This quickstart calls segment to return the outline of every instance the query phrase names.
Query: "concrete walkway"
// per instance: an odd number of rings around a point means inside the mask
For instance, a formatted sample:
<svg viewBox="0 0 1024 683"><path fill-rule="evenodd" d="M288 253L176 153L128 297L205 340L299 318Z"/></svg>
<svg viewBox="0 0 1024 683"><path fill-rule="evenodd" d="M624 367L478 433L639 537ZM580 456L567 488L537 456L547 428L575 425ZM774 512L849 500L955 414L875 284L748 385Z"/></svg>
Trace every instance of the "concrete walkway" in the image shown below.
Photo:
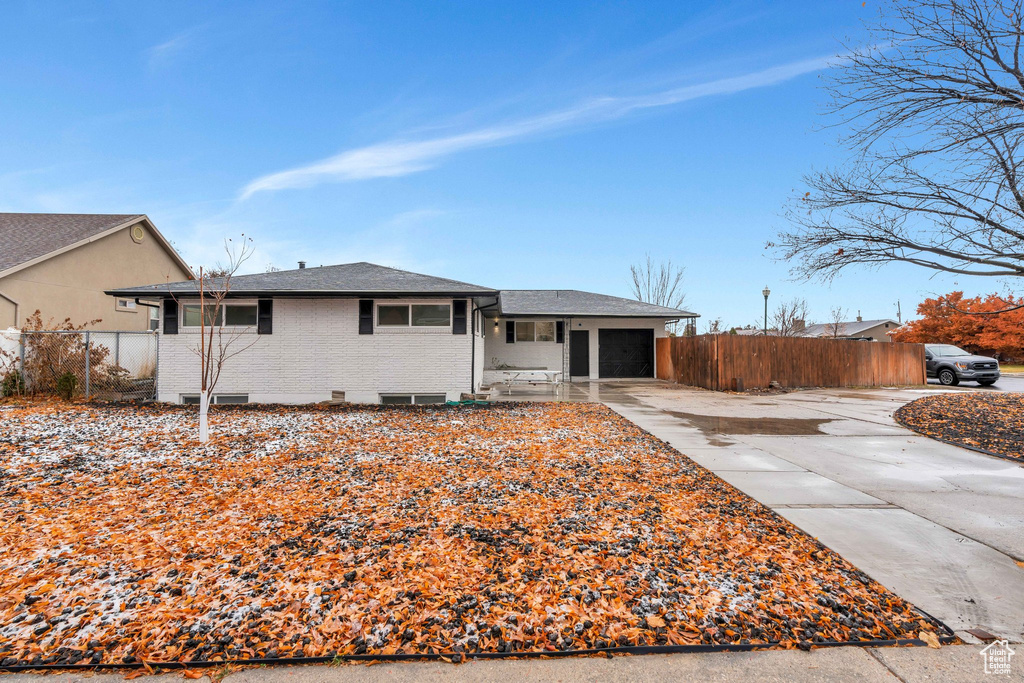
<svg viewBox="0 0 1024 683"><path fill-rule="evenodd" d="M1024 469L1016 463L943 444L903 429L890 418L893 410L931 390L820 390L771 395L739 395L680 388L661 383L590 384L589 396L604 403L810 533L884 585L946 623L967 640L966 629L979 628L1016 643L1024 640Z"/></svg>

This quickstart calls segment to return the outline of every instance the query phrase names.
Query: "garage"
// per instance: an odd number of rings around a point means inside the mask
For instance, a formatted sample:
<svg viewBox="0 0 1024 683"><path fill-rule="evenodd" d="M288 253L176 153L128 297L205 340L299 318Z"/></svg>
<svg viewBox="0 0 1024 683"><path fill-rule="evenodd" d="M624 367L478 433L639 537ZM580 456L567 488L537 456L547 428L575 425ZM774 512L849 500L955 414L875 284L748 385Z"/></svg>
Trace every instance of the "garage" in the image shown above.
<svg viewBox="0 0 1024 683"><path fill-rule="evenodd" d="M598 351L599 378L647 378L654 377L654 329L598 329L599 346Z"/></svg>

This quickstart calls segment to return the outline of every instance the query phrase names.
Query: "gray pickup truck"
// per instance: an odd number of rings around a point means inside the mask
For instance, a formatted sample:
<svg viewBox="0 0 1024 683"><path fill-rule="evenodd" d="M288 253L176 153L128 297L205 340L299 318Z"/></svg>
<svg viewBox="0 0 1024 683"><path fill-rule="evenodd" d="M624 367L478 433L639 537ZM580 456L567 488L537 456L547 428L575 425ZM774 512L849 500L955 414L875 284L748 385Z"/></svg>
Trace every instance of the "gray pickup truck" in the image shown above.
<svg viewBox="0 0 1024 683"><path fill-rule="evenodd" d="M925 344L926 377L937 378L942 385L954 386L963 381L975 381L982 386L991 386L1001 377L998 362L995 358L973 355L955 346L944 344Z"/></svg>

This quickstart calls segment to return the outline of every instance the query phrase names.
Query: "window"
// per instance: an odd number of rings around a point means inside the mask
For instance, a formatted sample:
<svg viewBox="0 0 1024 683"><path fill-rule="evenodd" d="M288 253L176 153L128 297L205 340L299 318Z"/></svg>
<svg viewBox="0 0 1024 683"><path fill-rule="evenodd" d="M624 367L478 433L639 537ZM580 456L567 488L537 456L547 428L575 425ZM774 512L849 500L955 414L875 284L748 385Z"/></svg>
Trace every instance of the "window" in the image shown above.
<svg viewBox="0 0 1024 683"><path fill-rule="evenodd" d="M188 327L201 327L200 310L200 305L186 305L182 307L183 311L183 326ZM223 320L223 311L221 307L206 305L204 318L207 326L218 326L222 324Z"/></svg>
<svg viewBox="0 0 1024 683"><path fill-rule="evenodd" d="M400 394L383 394L379 396L381 405L413 405L442 404L446 402L446 394L420 394L414 395Z"/></svg>
<svg viewBox="0 0 1024 683"><path fill-rule="evenodd" d="M556 338L555 332L556 328L555 322L531 322L517 321L515 324L516 337L515 338L516 342L554 342Z"/></svg>
<svg viewBox="0 0 1024 683"><path fill-rule="evenodd" d="M383 327L448 327L451 323L451 304L379 304L377 308L377 325Z"/></svg>
<svg viewBox="0 0 1024 683"><path fill-rule="evenodd" d="M116 310L127 312L137 312L137 304L133 299L117 298L116 301Z"/></svg>
<svg viewBox="0 0 1024 683"><path fill-rule="evenodd" d="M256 326L258 317L257 305L253 304L227 304L225 307L225 325L230 326Z"/></svg>
<svg viewBox="0 0 1024 683"><path fill-rule="evenodd" d="M378 305L378 326L409 326L409 305Z"/></svg>
<svg viewBox="0 0 1024 683"><path fill-rule="evenodd" d="M257 325L258 317L258 306L254 304L232 304L218 306L209 304L205 305L206 313L206 325L211 326L248 327ZM200 327L200 305L183 305L183 327Z"/></svg>
<svg viewBox="0 0 1024 683"><path fill-rule="evenodd" d="M148 329L151 331L157 331L159 328L159 322L160 308L151 305L148 309L149 318L148 316Z"/></svg>
<svg viewBox="0 0 1024 683"><path fill-rule="evenodd" d="M248 394L217 394L212 396L211 401L211 405L244 404L249 402ZM180 403L188 405L198 405L200 401L199 394L182 394L180 397Z"/></svg>
<svg viewBox="0 0 1024 683"><path fill-rule="evenodd" d="M435 327L446 326L450 325L451 309L450 305L427 305L413 304L411 307L411 318L413 326L428 326Z"/></svg>

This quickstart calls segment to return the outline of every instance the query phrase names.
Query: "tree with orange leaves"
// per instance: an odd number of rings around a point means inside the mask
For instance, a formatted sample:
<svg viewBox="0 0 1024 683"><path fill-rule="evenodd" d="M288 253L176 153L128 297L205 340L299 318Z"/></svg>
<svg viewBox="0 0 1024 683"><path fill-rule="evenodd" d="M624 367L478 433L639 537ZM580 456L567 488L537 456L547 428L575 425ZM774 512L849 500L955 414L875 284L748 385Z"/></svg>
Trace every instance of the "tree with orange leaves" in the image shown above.
<svg viewBox="0 0 1024 683"><path fill-rule="evenodd" d="M1024 301L1024 297L1004 296L993 294L983 297L965 298L961 290L937 297L927 299L918 306L917 311L921 318L899 328L892 335L892 340L900 342L936 343L951 343L973 352L985 351L999 354L1003 358L1019 359L1024 357L1024 309L1020 308Z"/></svg>

